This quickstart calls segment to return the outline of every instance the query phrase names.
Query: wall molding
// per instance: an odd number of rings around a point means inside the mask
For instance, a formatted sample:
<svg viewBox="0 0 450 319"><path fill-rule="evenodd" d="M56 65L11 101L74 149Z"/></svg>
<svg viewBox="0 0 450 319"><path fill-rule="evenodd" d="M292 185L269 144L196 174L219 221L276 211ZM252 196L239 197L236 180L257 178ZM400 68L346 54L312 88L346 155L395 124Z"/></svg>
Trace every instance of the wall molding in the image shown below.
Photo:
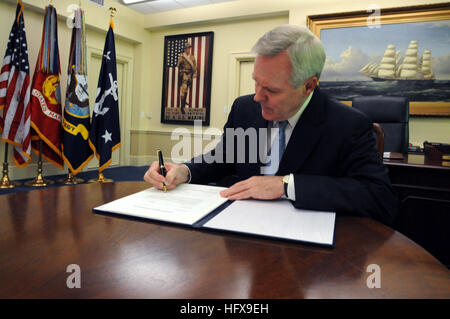
<svg viewBox="0 0 450 319"><path fill-rule="evenodd" d="M158 161L158 157L151 155L132 155L130 158L130 165L133 166L144 166L146 165L150 166L153 161ZM165 155L164 162L181 163L190 160L190 158L178 158L166 157Z"/></svg>
<svg viewBox="0 0 450 319"><path fill-rule="evenodd" d="M12 160L9 160L9 170L8 175L12 181L24 179L33 179L37 176L37 172L38 164L33 162L28 165L24 168L19 168L15 166ZM68 169L61 170L61 169L48 162L43 162L42 166L42 170L43 170L42 174L44 178L49 176L60 175L68 174ZM98 167L90 169L85 167L81 172L89 171L98 170Z"/></svg>
<svg viewBox="0 0 450 319"><path fill-rule="evenodd" d="M137 129L133 129L129 132L133 135L151 135L168 136L172 136L173 131L150 130ZM205 133L206 130L202 130L202 133L195 132L193 131L185 132L181 132L177 133L177 135L184 136L189 136L197 138L200 137L212 138L213 137L220 137L222 133L221 134L217 134Z"/></svg>

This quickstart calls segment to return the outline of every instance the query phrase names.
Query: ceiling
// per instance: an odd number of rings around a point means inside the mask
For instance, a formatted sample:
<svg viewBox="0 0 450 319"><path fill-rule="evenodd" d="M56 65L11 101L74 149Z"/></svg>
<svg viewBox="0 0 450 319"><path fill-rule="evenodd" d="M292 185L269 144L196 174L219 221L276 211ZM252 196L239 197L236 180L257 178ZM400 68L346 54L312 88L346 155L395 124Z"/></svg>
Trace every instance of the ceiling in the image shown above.
<svg viewBox="0 0 450 319"><path fill-rule="evenodd" d="M129 8L134 10L143 14L147 14L156 13L173 10L181 9L190 7L211 5L216 3L234 1L236 0L152 0L152 1L130 5L128 5ZM115 2L122 3L122 0L114 0Z"/></svg>

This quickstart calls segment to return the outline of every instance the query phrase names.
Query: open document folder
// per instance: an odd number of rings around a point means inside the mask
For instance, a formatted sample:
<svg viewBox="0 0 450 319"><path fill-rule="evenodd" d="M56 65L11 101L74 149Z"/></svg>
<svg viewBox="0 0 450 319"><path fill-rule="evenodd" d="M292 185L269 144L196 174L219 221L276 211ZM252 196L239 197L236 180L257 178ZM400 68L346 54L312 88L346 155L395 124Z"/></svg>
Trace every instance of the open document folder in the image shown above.
<svg viewBox="0 0 450 319"><path fill-rule="evenodd" d="M294 208L289 200L280 199L271 201L255 200L243 200L232 202L229 206L226 198L221 197L219 193L226 188L211 186L191 184L182 184L172 190L165 192L152 188L130 195L95 208L93 211L117 214L186 225L198 228L235 232L318 244L332 246L334 242L335 213L304 210Z"/></svg>

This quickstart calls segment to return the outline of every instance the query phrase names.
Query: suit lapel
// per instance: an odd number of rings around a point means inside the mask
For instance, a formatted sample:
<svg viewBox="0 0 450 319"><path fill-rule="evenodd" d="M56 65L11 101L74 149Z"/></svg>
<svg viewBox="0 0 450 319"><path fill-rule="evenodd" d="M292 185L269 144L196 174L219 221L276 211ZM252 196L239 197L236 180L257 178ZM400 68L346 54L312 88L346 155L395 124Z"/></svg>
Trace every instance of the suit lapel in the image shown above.
<svg viewBox="0 0 450 319"><path fill-rule="evenodd" d="M267 139L265 137L264 141L261 141L261 137L259 133L259 129L264 128L262 129L267 129L268 125L268 121L263 118L260 104L256 102L252 105L252 116L253 122L247 122L243 123L244 130L248 128L252 128L256 129L257 141L257 163L247 163L246 168L248 176L252 176L261 175L260 168L262 164L260 157L260 147L261 143L266 143ZM252 99L253 100L253 94Z"/></svg>
<svg viewBox="0 0 450 319"><path fill-rule="evenodd" d="M262 112L260 104L258 102L258 109L257 114L255 117L255 121L252 126L252 127L256 128L257 132L257 165L253 164L250 168L251 172L251 176L260 175L262 170L259 168L263 165L260 158L261 150L260 148L262 144L260 143L267 143L267 136L264 136L264 140L262 142L259 132L260 129L267 129L268 127L269 122L262 117ZM262 149L265 150L265 147Z"/></svg>
<svg viewBox="0 0 450 319"><path fill-rule="evenodd" d="M321 126L325 118L325 113L323 97L318 87L316 87L312 99L297 123L293 131L280 163L277 175L285 175L297 171L302 165L321 137L323 127Z"/></svg>

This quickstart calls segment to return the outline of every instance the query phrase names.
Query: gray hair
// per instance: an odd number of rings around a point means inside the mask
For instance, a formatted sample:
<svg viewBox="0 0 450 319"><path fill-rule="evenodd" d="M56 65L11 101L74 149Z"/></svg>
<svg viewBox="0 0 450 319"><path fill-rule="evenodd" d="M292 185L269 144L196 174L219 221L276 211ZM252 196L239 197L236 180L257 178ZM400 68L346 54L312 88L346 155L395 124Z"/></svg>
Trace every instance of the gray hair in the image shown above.
<svg viewBox="0 0 450 319"><path fill-rule="evenodd" d="M257 42L252 49L254 53L265 56L274 56L285 50L288 54L293 69L290 81L294 88L298 88L301 84L309 78L315 76L319 79L325 62L325 52L321 42L310 30L305 27L292 25L282 25L264 34Z"/></svg>

